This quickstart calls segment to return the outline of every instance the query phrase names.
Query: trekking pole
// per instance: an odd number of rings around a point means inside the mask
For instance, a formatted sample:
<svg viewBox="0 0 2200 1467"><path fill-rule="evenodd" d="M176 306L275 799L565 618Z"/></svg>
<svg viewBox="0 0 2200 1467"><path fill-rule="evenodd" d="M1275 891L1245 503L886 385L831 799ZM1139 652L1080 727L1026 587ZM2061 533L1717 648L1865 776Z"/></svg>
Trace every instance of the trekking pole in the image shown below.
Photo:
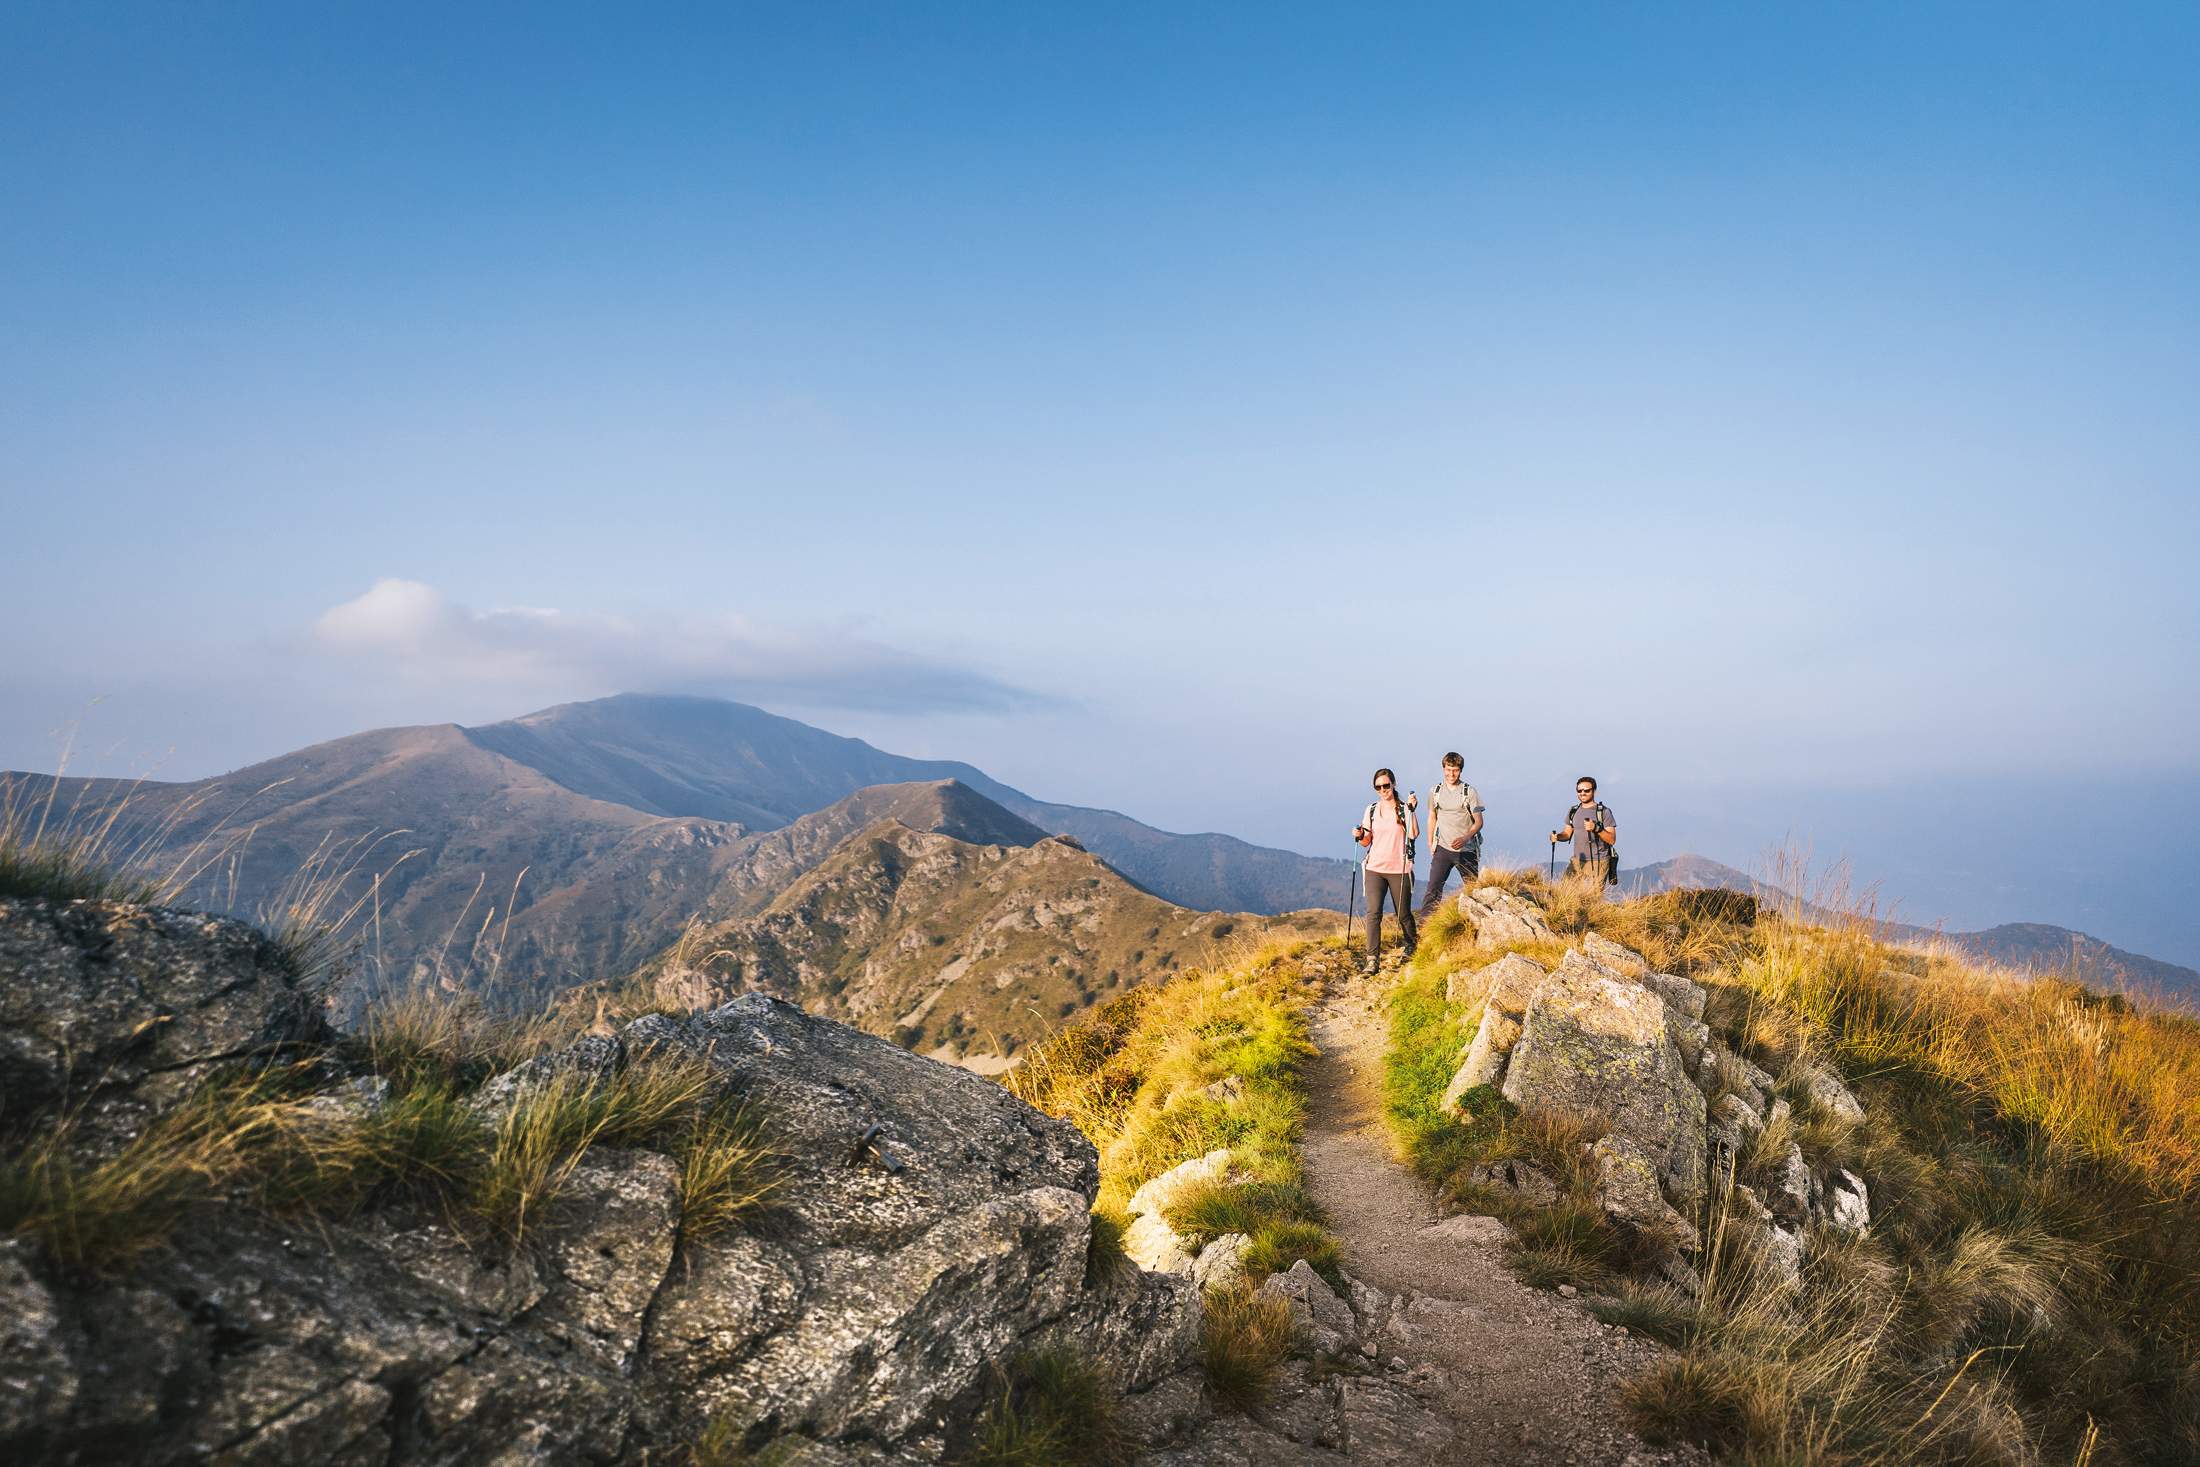
<svg viewBox="0 0 2200 1467"><path fill-rule="evenodd" d="M1407 854L1404 886L1405 902L1400 914L1402 920L1400 924L1402 929L1413 909L1413 895L1415 851L1415 842L1409 840L1407 844ZM1417 791L1409 792L1409 798L1417 812Z"/></svg>
<svg viewBox="0 0 2200 1467"><path fill-rule="evenodd" d="M1555 851L1557 842L1554 834L1549 841L1549 859L1547 867L1547 875L1549 880L1555 883Z"/></svg>
<svg viewBox="0 0 2200 1467"><path fill-rule="evenodd" d="M1349 944L1353 916L1356 906L1359 873L1356 864L1348 863L1348 903L1346 919L1343 931L1343 939Z"/></svg>

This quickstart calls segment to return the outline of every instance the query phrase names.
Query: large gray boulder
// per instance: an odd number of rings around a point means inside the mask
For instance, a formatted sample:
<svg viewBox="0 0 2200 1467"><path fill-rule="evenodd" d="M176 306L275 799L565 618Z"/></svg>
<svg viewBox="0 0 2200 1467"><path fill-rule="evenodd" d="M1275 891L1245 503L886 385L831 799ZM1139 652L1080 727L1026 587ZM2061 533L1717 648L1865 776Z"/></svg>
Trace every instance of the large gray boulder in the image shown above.
<svg viewBox="0 0 2200 1467"><path fill-rule="evenodd" d="M1605 1132L1631 1139L1655 1160L1661 1181L1674 1199L1690 1207L1703 1196L1705 1186L1706 1106L1669 1034L1665 1005L1658 995L1571 950L1549 979L1534 992L1507 1065L1502 1093L1523 1111L1601 1118Z"/></svg>
<svg viewBox="0 0 2200 1467"><path fill-rule="evenodd" d="M522 1247L485 1244L456 1232L440 1208L393 1201L323 1220L275 1217L242 1203L218 1205L111 1278L71 1277L21 1238L0 1246L0 1460L49 1463L412 1464L674 1462L712 1421L821 1465L934 1462L959 1438L1007 1363L1036 1344L1074 1347L1125 1392L1179 1377L1196 1362L1201 1305L1191 1280L1089 1266L1096 1155L1074 1127L1033 1110L997 1085L757 994L691 1018L648 1017L529 1072L610 1071L655 1054L689 1055L709 1065L761 1121L784 1162L768 1225L701 1242L682 1236L679 1166L654 1150L598 1147L585 1153ZM109 914L96 921L0 906L0 965L29 954L62 1019L17 1016L0 1031L17 1094L61 1094L74 1074L52 1060L59 1037L111 1061L108 1106L150 1115L173 1097L169 1074L301 1041L308 1034L285 970L242 932L170 914ZM492 1113L534 1083L483 1087ZM349 1088L342 1106L374 1105L373 1089ZM13 993L19 974L0 966L0 993ZM161 934L176 944L177 964L161 963Z"/></svg>
<svg viewBox="0 0 2200 1467"><path fill-rule="evenodd" d="M1521 954L1509 953L1478 969L1461 969L1448 976L1446 994L1447 1002L1465 1004L1487 1004L1495 1011L1516 1021L1524 1014L1529 997L1548 975L1549 969Z"/></svg>
<svg viewBox="0 0 2200 1467"><path fill-rule="evenodd" d="M1706 1007L1708 995L1700 985L1684 977L1646 970L1636 980L1659 994L1669 1007L1689 1020L1701 1020Z"/></svg>
<svg viewBox="0 0 2200 1467"><path fill-rule="evenodd" d="M1641 954L1595 931L1588 931L1580 938L1579 946L1584 955L1603 966L1625 975L1639 977L1646 972L1648 965Z"/></svg>
<svg viewBox="0 0 2200 1467"><path fill-rule="evenodd" d="M65 1103L85 1136L124 1136L195 1087L214 1065L275 1053L328 1037L315 995L302 985L287 954L257 929L229 919L115 902L0 900L0 1116L14 1122Z"/></svg>

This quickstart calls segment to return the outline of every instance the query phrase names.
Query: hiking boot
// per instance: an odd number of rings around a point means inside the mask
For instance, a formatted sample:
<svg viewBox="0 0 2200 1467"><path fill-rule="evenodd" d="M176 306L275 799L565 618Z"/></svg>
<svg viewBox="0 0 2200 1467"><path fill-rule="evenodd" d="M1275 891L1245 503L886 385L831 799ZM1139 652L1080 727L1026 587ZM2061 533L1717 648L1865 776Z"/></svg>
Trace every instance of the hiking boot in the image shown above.
<svg viewBox="0 0 2200 1467"><path fill-rule="evenodd" d="M1379 959L1374 955L1365 955L1362 960L1360 971L1365 975L1374 975L1379 969Z"/></svg>

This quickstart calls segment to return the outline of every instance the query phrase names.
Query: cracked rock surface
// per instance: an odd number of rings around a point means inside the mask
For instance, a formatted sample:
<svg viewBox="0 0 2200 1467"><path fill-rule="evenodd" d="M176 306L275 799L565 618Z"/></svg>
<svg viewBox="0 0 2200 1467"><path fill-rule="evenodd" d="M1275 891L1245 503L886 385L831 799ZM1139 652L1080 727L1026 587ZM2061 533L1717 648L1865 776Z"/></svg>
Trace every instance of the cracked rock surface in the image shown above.
<svg viewBox="0 0 2200 1467"><path fill-rule="evenodd" d="M1096 1155L1074 1127L1031 1110L998 1085L757 994L684 1019L653 1016L575 1046L562 1062L605 1073L648 1051L701 1057L758 1116L787 1165L768 1223L700 1243L681 1237L679 1166L651 1150L594 1147L580 1158L549 1220L516 1249L464 1238L432 1207L386 1204L343 1219L277 1218L241 1204L209 1208L116 1277L69 1277L22 1239L0 1240L0 1461L60 1464L533 1464L677 1462L713 1419L810 1467L936 1462L981 1407L1000 1369L1025 1349L1073 1341L1149 1416L1184 1412L1183 1375L1197 1358L1200 1302L1190 1279L1087 1269ZM112 904L0 902L0 1094L12 1124L61 1104L96 1105L111 1134L125 1137L217 1062L314 1043L321 1021L263 938L239 923ZM525 1083L489 1083L482 1104L508 1104Z"/></svg>

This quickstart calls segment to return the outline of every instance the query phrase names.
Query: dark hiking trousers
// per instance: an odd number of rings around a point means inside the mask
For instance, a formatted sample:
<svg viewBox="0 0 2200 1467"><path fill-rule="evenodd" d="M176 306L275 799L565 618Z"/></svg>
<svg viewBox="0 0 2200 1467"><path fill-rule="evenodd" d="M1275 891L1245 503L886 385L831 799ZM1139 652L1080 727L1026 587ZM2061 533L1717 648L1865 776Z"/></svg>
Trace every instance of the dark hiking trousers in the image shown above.
<svg viewBox="0 0 2200 1467"><path fill-rule="evenodd" d="M1479 874L1479 851L1471 846L1465 850L1455 851L1437 845L1432 854L1427 889L1414 915L1425 922L1436 906L1452 871L1456 869L1460 874L1463 887L1470 887Z"/></svg>
<svg viewBox="0 0 2200 1467"><path fill-rule="evenodd" d="M1379 955L1381 903L1386 892L1389 896L1391 908L1399 923L1405 942L1409 948L1417 942L1417 929L1414 915L1406 908L1408 874L1365 871L1363 877L1366 912L1365 924L1366 954L1370 959Z"/></svg>

